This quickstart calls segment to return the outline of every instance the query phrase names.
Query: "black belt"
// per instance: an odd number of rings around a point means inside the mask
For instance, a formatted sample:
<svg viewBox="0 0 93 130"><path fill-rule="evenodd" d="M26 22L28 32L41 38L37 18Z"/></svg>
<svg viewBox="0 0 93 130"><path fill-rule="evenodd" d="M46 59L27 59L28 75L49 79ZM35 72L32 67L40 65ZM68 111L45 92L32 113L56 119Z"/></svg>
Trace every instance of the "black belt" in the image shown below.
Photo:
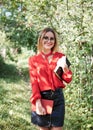
<svg viewBox="0 0 93 130"><path fill-rule="evenodd" d="M45 99L53 100L54 96L58 95L62 93L62 88L59 88L55 90L56 91L50 90L42 91L41 93L41 97Z"/></svg>

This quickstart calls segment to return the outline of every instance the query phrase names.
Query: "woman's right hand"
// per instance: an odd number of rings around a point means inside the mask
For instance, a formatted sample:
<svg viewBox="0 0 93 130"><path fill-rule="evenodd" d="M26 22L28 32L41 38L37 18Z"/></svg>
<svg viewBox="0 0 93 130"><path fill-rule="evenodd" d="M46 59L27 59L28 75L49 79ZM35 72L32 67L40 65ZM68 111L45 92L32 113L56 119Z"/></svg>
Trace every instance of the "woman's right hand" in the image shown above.
<svg viewBox="0 0 93 130"><path fill-rule="evenodd" d="M44 107L42 106L41 99L37 99L36 102L36 113L39 115L46 115L46 111Z"/></svg>

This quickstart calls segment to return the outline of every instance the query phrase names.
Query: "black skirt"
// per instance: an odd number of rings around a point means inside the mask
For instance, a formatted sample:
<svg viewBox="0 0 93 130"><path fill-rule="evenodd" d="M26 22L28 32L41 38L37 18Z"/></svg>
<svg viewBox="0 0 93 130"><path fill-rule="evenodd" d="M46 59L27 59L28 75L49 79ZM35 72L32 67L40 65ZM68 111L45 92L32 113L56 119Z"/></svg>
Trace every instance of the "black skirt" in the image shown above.
<svg viewBox="0 0 93 130"><path fill-rule="evenodd" d="M38 115L37 113L32 111L31 114L31 121L32 123L41 127L54 127L52 126L57 127L62 127L64 123L65 109L65 105L63 92L61 88L57 89L55 90L57 91L50 91L52 90L47 91L43 91L41 94L43 99L55 100L54 101L53 109L51 114L42 115Z"/></svg>

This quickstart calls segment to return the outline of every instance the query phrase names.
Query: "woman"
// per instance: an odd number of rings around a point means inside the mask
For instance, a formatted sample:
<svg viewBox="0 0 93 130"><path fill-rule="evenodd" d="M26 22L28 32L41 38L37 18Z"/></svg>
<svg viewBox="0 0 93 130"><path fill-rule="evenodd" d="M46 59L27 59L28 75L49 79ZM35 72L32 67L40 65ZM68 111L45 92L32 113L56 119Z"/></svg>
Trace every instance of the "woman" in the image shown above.
<svg viewBox="0 0 93 130"><path fill-rule="evenodd" d="M72 78L72 73L69 67L70 66L66 64L66 59L62 61L62 67L57 67L59 59L66 56L64 54L57 51L58 46L56 34L54 30L50 28L45 28L41 33L38 39L37 50L38 48L38 53L35 55L29 58L29 69L31 82L32 90L32 94L30 99L32 106L31 119L34 124L39 126L40 130L62 130L63 124L64 124L65 106L63 91L62 91L65 86L64 82L69 83L71 82ZM42 99L49 100L47 101L52 101L52 105L50 105L52 108L51 112L49 114L43 104ZM57 68L56 70L55 72L55 68ZM52 106L53 104L53 108Z"/></svg>

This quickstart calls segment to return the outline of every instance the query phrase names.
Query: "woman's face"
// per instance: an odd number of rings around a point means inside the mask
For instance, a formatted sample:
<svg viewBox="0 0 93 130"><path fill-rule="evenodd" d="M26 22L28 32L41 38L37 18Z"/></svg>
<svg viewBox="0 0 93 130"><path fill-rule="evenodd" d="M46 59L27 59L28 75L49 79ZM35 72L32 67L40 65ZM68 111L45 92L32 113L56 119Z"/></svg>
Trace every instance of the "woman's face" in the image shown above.
<svg viewBox="0 0 93 130"><path fill-rule="evenodd" d="M42 39L42 46L44 51L49 51L54 47L55 43L55 39L54 34L50 31L46 33Z"/></svg>

